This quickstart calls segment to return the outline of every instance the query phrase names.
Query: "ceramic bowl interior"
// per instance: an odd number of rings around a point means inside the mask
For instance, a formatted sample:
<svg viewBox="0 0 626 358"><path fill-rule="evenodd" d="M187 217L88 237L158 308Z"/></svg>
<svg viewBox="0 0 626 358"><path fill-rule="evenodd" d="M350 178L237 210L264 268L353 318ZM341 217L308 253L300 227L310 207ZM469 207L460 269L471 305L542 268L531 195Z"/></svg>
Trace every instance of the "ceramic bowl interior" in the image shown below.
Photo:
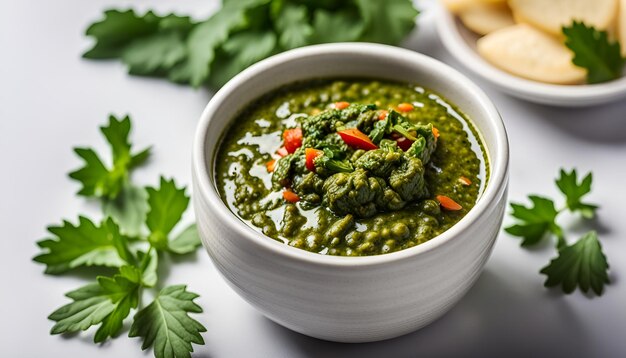
<svg viewBox="0 0 626 358"><path fill-rule="evenodd" d="M465 68L495 86L500 90L510 95L533 102L558 106L591 106L616 101L626 97L626 76L616 80L600 84L586 85L559 85L543 83L522 78L508 73L494 66L480 56L476 50L476 42L479 36L466 28L457 17L440 5L435 7L432 11L437 11L437 29L442 42L450 54Z"/></svg>
<svg viewBox="0 0 626 358"><path fill-rule="evenodd" d="M194 209L203 242L218 270L235 291L269 318L293 330L319 338L345 342L362 342L391 338L424 326L448 310L474 283L488 257L499 230L505 207L508 176L508 142L503 123L495 107L483 92L464 76L441 62L411 51L383 45L356 43L342 43L314 46L293 50L267 59L249 68L234 78L215 95L207 106L198 125L193 152ZM322 255L294 248L264 236L241 221L228 209L219 196L214 179L214 159L222 136L229 124L244 107L257 98L281 86L301 80L339 77L364 77L413 83L431 89L456 105L471 119L479 132L485 145L491 173L486 187L476 205L461 221L444 233L421 245L388 254L362 257L346 257Z"/></svg>

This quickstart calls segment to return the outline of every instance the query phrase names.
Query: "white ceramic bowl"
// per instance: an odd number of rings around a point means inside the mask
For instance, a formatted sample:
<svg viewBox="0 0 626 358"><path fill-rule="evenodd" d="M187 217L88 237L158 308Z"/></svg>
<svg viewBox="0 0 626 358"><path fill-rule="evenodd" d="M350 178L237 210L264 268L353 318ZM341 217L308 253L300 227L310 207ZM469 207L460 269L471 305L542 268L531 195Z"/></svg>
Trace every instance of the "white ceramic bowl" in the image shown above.
<svg viewBox="0 0 626 358"><path fill-rule="evenodd" d="M203 242L216 267L233 289L268 318L295 331L311 336L332 341L355 342L375 341L395 337L415 330L428 324L449 310L475 282L488 258L499 231L505 208L508 170L508 143L503 123L495 107L480 89L457 71L431 58L408 50L381 45L358 43L344 43L305 47L274 56L248 68L229 82L212 98L201 117L197 130L193 151L193 197L198 225ZM471 118L482 135L491 165L491 175L483 195L468 215L445 233L425 243L406 250L383 255L363 257L342 257L321 255L294 248L264 236L246 225L233 214L222 201L215 186L213 162L221 136L238 112L256 98L280 86L301 80L339 76L356 76L412 82L434 90L453 102Z"/></svg>
<svg viewBox="0 0 626 358"><path fill-rule="evenodd" d="M616 101L626 97L626 77L605 83L589 85L558 85L543 83L522 78L503 71L492 65L478 54L476 50L476 41L479 37L464 26L455 16L440 5L433 8L437 13L437 29L441 40L446 48L465 68L489 82L503 92L522 99L538 103L559 106L575 107L596 105Z"/></svg>

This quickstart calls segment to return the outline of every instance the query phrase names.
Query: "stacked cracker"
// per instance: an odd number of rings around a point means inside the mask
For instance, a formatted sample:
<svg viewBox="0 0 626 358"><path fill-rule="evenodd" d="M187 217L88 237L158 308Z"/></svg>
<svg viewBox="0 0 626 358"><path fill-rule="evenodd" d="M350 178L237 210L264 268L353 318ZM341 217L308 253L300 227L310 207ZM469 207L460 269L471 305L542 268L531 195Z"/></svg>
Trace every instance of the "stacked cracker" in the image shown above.
<svg viewBox="0 0 626 358"><path fill-rule="evenodd" d="M581 21L600 30L605 30L618 38L622 45L622 51L626 56L626 0L442 0L445 6L459 17L462 23L469 29L482 36L477 42L477 49L480 55L494 65L512 74L536 81L567 85L584 83L587 71L572 64L573 53L564 45L562 26L570 26L573 20Z"/></svg>

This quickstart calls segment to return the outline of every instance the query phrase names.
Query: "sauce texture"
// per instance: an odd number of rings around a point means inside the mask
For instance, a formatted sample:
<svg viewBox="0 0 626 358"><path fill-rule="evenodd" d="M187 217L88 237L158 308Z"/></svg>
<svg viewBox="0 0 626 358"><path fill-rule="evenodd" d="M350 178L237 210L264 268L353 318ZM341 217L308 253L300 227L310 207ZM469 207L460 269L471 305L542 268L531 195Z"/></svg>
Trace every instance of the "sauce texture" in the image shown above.
<svg viewBox="0 0 626 358"><path fill-rule="evenodd" d="M461 219L475 204L483 190L489 174L487 158L476 130L463 114L439 95L417 85L366 79L338 79L301 82L283 87L266 95L247 106L235 119L223 137L214 161L217 187L224 202L242 221L269 237L294 247L322 254L349 256L377 255L405 249L427 241L447 230Z"/></svg>

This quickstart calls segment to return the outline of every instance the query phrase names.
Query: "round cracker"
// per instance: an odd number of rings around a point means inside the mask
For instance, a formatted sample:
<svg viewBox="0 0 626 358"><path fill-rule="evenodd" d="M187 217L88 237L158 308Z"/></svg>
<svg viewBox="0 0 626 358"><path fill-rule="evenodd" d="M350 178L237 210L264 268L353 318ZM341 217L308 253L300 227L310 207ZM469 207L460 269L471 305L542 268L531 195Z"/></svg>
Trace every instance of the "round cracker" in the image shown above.
<svg viewBox="0 0 626 358"><path fill-rule="evenodd" d="M618 7L618 0L509 0L509 4L514 13L515 18L522 22L528 23L552 34L556 35L560 35L562 26L570 25L573 20L583 21L586 25L592 25L598 29L604 30L610 27L615 19Z"/></svg>
<svg viewBox="0 0 626 358"><path fill-rule="evenodd" d="M499 3L504 4L508 0L441 0L444 6L450 11L456 14L474 5L488 3Z"/></svg>
<svg viewBox="0 0 626 358"><path fill-rule="evenodd" d="M469 7L461 11L458 15L464 25L472 31L481 35L485 35L492 32L515 24L512 14L508 6L503 3L480 3Z"/></svg>
<svg viewBox="0 0 626 358"><path fill-rule="evenodd" d="M487 35L477 41L477 50L483 57L494 65L512 74L532 80L556 84L578 84L584 82L587 71L572 64L573 53L555 38L526 24L518 24L513 26L498 30Z"/></svg>

